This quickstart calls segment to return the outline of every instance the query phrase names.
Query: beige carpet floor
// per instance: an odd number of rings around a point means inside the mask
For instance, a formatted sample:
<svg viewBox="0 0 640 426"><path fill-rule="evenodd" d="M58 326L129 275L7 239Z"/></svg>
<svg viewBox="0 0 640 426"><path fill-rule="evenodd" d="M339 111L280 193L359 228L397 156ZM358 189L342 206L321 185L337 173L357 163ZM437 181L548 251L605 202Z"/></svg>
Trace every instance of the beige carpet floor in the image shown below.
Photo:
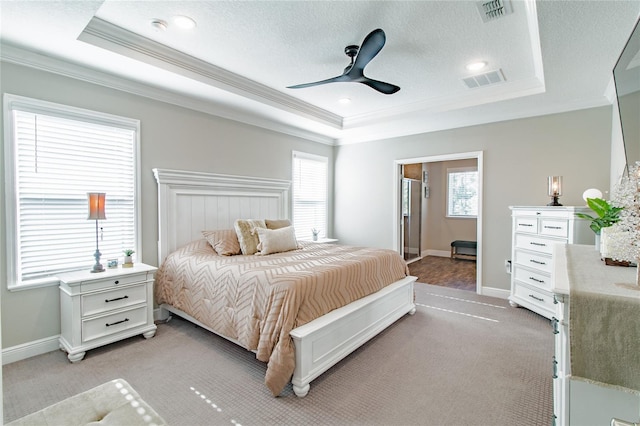
<svg viewBox="0 0 640 426"><path fill-rule="evenodd" d="M506 301L477 295L470 292L417 283L416 288L417 313L412 316L407 315L314 381L307 397L300 399L294 395L290 384L279 398L272 397L262 382L266 366L255 359L253 354L179 318L160 325L156 336L149 340L137 337L90 351L82 362L70 365L63 352L56 351L4 366L4 421L10 421L115 378L124 378L169 423L175 425L537 425L550 425L552 416L551 358L553 353L553 339L548 320L526 310L509 307Z"/></svg>

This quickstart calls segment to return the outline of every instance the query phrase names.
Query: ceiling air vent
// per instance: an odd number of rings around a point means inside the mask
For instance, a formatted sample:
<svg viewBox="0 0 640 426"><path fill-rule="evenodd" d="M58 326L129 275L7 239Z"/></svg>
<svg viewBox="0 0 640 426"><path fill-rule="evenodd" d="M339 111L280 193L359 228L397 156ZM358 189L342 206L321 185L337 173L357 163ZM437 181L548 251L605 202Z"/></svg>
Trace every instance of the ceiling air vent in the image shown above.
<svg viewBox="0 0 640 426"><path fill-rule="evenodd" d="M504 82L505 80L502 70L499 69L494 71L490 71L485 73L463 78L463 80L467 87L471 89L474 88L482 87L499 83Z"/></svg>
<svg viewBox="0 0 640 426"><path fill-rule="evenodd" d="M487 22L495 20L513 12L511 5L510 0L484 0L476 3L483 22Z"/></svg>

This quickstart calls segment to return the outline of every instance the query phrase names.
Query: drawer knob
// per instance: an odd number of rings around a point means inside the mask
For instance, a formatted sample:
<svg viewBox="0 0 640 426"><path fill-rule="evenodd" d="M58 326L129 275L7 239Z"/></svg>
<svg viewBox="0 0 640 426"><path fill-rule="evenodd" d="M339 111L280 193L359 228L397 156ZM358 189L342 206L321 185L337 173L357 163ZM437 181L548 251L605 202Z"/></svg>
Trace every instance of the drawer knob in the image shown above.
<svg viewBox="0 0 640 426"><path fill-rule="evenodd" d="M544 302L544 299L537 297L532 294L529 294L529 297L541 302Z"/></svg>
<svg viewBox="0 0 640 426"><path fill-rule="evenodd" d="M119 284L119 280L115 280L114 283L115 284L117 284L115 285Z"/></svg>
<svg viewBox="0 0 640 426"><path fill-rule="evenodd" d="M127 299L128 299L128 297L126 294L125 296L112 299L105 299L105 303L107 303L120 300Z"/></svg>
<svg viewBox="0 0 640 426"><path fill-rule="evenodd" d="M108 327L122 323L130 321L129 320L128 318L124 318L126 319L122 320L112 323L108 323L107 322L106 327Z"/></svg>

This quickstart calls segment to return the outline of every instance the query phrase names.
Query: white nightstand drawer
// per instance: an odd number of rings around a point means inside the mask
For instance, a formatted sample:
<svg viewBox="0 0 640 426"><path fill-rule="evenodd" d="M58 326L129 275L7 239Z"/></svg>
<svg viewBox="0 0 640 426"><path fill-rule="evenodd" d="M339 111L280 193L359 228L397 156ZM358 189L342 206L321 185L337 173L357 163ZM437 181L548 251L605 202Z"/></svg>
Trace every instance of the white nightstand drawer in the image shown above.
<svg viewBox="0 0 640 426"><path fill-rule="evenodd" d="M104 289L140 282L144 282L147 278L146 273L140 273L134 274L121 276L117 276L105 279L98 280L94 280L81 283L80 290L82 293Z"/></svg>
<svg viewBox="0 0 640 426"><path fill-rule="evenodd" d="M544 255L521 251L515 251L515 261L517 264L525 266L546 272L551 274L552 268L552 258L546 257Z"/></svg>
<svg viewBox="0 0 640 426"><path fill-rule="evenodd" d="M553 250L553 244L557 243L557 241L551 241L548 239L526 235L516 234L515 239L515 247L517 248L529 250L547 254L551 255Z"/></svg>
<svg viewBox="0 0 640 426"><path fill-rule="evenodd" d="M526 286L519 283L514 283L514 292L517 297L530 303L537 306L549 311L553 311L555 308L553 301L553 296L542 291L537 290Z"/></svg>
<svg viewBox="0 0 640 426"><path fill-rule="evenodd" d="M118 288L108 291L83 295L81 304L83 317L103 313L117 309L142 303L146 303L146 283L140 283L142 284Z"/></svg>
<svg viewBox="0 0 640 426"><path fill-rule="evenodd" d="M94 318L82 321L82 341L83 343L123 331L128 329L146 325L147 323L147 307L143 306L137 308L121 311L115 313Z"/></svg>
<svg viewBox="0 0 640 426"><path fill-rule="evenodd" d="M541 227L540 234L564 238L568 237L568 220L541 219Z"/></svg>
<svg viewBox="0 0 640 426"><path fill-rule="evenodd" d="M538 233L538 222L537 218L533 217L518 217L515 221L515 228L516 232L522 232L531 233L535 234Z"/></svg>
<svg viewBox="0 0 640 426"><path fill-rule="evenodd" d="M533 286L547 290L551 290L551 278L550 276L535 272L527 269L516 267L515 270L515 279Z"/></svg>

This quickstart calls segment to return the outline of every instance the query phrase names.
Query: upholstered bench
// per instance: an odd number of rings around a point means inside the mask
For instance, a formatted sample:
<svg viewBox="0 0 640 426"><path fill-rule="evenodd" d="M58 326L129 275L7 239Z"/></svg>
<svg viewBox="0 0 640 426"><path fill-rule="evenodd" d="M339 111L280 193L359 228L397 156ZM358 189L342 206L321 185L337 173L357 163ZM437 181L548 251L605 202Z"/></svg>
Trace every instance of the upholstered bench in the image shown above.
<svg viewBox="0 0 640 426"><path fill-rule="evenodd" d="M166 425L165 421L157 414L155 410L142 400L137 392L124 379L117 379L69 398L7 424L6 426L57 425L84 425L88 424L113 425L143 425L147 426L158 425Z"/></svg>
<svg viewBox="0 0 640 426"><path fill-rule="evenodd" d="M475 258L477 251L477 242L475 241L456 240L451 243L451 259L456 258L462 256L467 256Z"/></svg>

